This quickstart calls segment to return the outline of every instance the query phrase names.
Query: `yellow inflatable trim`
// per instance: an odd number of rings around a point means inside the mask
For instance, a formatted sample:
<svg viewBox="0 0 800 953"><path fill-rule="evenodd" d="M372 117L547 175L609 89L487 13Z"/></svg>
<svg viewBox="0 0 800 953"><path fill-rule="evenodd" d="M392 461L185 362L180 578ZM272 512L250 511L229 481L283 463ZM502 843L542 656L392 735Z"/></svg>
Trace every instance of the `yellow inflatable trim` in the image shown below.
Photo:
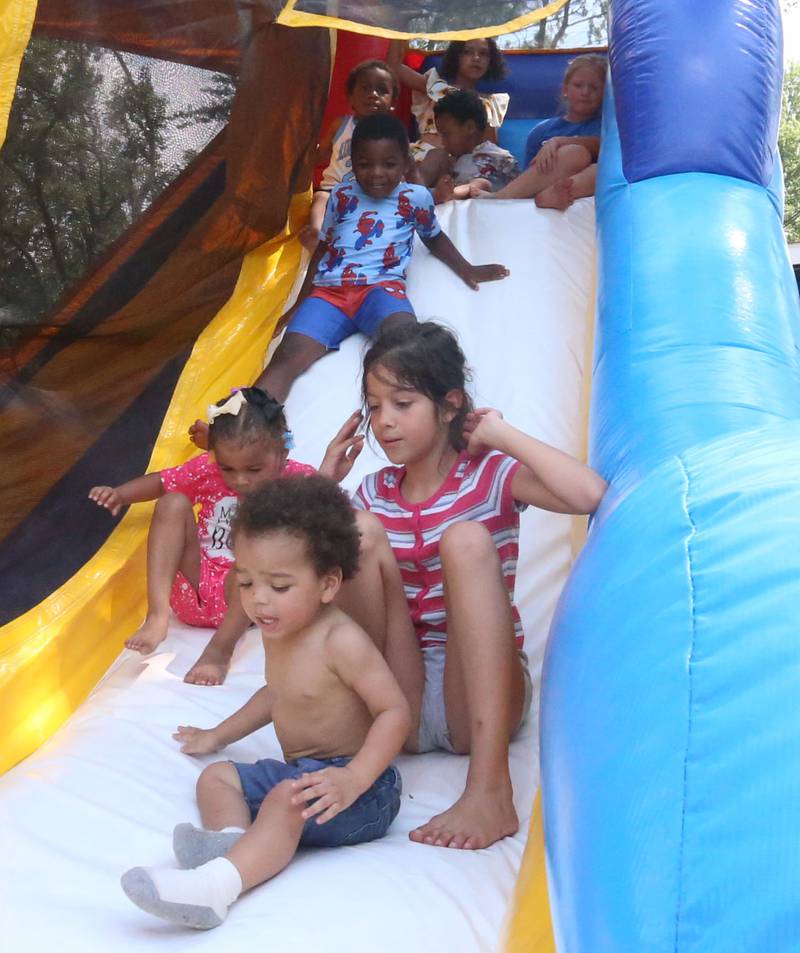
<svg viewBox="0 0 800 953"><path fill-rule="evenodd" d="M146 609L145 572L146 538L153 504L133 505L98 553L78 573L36 607L0 629L0 722L3 732L0 750L0 772L5 771L40 746L83 701L122 649L123 640L140 625ZM246 256L233 295L199 337L177 385L147 469L156 470L182 462L197 452L187 439L187 424L197 417L205 417L208 405L234 387L252 381L262 369L264 356L295 281L301 260L301 246L293 236L307 218L310 193L294 197L284 231Z"/></svg>
<svg viewBox="0 0 800 953"><path fill-rule="evenodd" d="M527 842L511 905L511 912L506 926L504 940L500 948L505 953L557 953L552 928L546 878L541 796L540 792L536 797L530 823Z"/></svg>
<svg viewBox="0 0 800 953"><path fill-rule="evenodd" d="M9 114L14 95L22 57L29 41L37 6L37 0L0 0L0 146L5 138Z"/></svg>
<svg viewBox="0 0 800 953"><path fill-rule="evenodd" d="M436 32L409 32L387 28L338 17L308 13L295 9L299 0L287 0L277 19L278 24L294 27L304 27L315 26L340 29L365 35L399 39L423 38L437 40L466 40L500 35L519 31L555 13L565 5L566 0L556 0L537 10L502 23L477 28Z"/></svg>

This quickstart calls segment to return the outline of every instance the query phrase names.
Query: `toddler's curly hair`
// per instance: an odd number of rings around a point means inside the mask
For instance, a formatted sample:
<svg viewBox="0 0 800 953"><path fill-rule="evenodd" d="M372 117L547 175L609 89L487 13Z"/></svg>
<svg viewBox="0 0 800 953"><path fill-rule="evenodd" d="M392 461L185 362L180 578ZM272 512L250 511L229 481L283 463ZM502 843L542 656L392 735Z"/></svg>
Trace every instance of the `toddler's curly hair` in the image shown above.
<svg viewBox="0 0 800 953"><path fill-rule="evenodd" d="M274 533L285 533L303 540L319 577L339 567L344 580L352 578L358 570L360 539L354 512L348 497L336 482L326 477L314 475L281 477L267 482L245 496L239 504L232 526L233 543L242 536L256 538Z"/></svg>

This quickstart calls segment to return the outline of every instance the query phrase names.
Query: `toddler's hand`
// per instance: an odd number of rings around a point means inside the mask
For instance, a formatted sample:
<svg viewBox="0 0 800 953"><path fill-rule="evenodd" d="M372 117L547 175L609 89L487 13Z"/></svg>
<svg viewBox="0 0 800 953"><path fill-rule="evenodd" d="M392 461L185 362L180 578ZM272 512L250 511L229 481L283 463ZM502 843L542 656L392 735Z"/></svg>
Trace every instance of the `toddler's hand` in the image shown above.
<svg viewBox="0 0 800 953"><path fill-rule="evenodd" d="M213 729L201 729L191 726L179 726L172 736L176 740L181 743L181 752L191 755L202 755L214 753L224 747L217 738Z"/></svg>
<svg viewBox="0 0 800 953"><path fill-rule="evenodd" d="M510 271L505 266L498 264L490 264L486 265L470 265L465 275L462 276L465 282L474 290L478 290L480 283L491 281L502 280L510 275Z"/></svg>
<svg viewBox="0 0 800 953"><path fill-rule="evenodd" d="M497 423L503 420L502 412L492 408L479 408L466 415L463 431L464 436L467 441L467 452L474 456L493 448L493 429Z"/></svg>
<svg viewBox="0 0 800 953"><path fill-rule="evenodd" d="M209 445L209 426L207 422L203 420L198 419L189 427L188 434L190 439L199 449L207 450Z"/></svg>
<svg viewBox="0 0 800 953"><path fill-rule="evenodd" d="M292 798L292 803L299 806L304 804L308 805L302 812L303 819L308 819L316 816L318 824L325 823L350 806L363 792L363 787L350 769L350 767L330 767L315 772L303 774L300 778L292 782L296 792Z"/></svg>
<svg viewBox="0 0 800 953"><path fill-rule="evenodd" d="M328 446L324 457L319 469L319 473L340 482L349 474L356 459L363 449L365 436L357 432L362 420L362 414L357 411L350 415Z"/></svg>
<svg viewBox="0 0 800 953"><path fill-rule="evenodd" d="M92 488L87 496L100 506L109 510L112 516L116 516L125 503L116 489L109 486L98 486Z"/></svg>
<svg viewBox="0 0 800 953"><path fill-rule="evenodd" d="M470 198L485 197L485 193L491 193L491 184L486 178L477 178L470 181L468 188Z"/></svg>

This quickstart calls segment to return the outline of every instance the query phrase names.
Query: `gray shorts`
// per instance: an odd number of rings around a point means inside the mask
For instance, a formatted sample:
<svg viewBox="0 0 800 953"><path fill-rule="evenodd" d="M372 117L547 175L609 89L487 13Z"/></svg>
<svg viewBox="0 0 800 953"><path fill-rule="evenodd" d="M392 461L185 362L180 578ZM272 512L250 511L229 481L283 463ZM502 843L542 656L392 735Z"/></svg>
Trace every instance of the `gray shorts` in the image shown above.
<svg viewBox="0 0 800 953"><path fill-rule="evenodd" d="M421 753L439 749L454 752L447 722L444 695L444 686L445 646L432 646L422 650L425 669L425 682L422 701L417 751ZM519 654L523 671L524 685L524 699L520 725L525 719L530 709L533 695L533 687L526 654L520 649Z"/></svg>

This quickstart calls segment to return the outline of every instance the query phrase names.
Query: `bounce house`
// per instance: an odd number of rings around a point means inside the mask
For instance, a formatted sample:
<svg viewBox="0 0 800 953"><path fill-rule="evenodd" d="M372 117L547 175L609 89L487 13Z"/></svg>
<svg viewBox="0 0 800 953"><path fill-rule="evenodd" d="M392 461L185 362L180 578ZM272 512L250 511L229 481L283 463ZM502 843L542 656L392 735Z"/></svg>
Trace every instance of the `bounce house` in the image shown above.
<svg viewBox="0 0 800 953"><path fill-rule="evenodd" d="M0 4L0 120L7 119L22 57L31 35L191 64L235 78L236 94L224 130L206 143L136 222L2 359L3 528L0 537L3 626L1 633L3 941L14 950L187 949L222 942L243 951L273 949L607 953L789 953L798 949L800 907L794 898L800 825L797 602L800 573L800 398L798 298L782 232L782 185L776 143L783 66L778 0L613 0L598 194L557 213L524 201L447 203L440 222L466 258L507 264L511 277L474 293L419 246L409 272L409 294L419 314L454 328L472 365L477 402L497 406L519 427L577 456L587 453L610 487L591 525L540 510L523 514L517 593L539 701L509 752L521 831L481 852L412 844L407 832L452 802L463 787L467 759L444 754L400 757L404 786L401 812L386 838L363 846L303 853L280 877L244 896L220 931L197 935L147 918L124 898L118 876L133 864L166 863L173 824L194 818L193 784L206 760L182 756L170 736L177 723L213 724L241 705L263 678L260 640L249 630L221 689L187 685L182 679L207 636L176 624L157 652L145 658L120 649L143 615L145 542L151 507L140 503L116 521L84 500L88 488L180 462L193 455L186 428L213 401L261 370L306 266L296 235L307 217L315 142L352 64L385 53L389 36L495 36L536 22L565 3L502 4L460 5L449 33L436 35L414 21L381 3L118 0L6 0ZM300 459L316 465L330 436L357 405L361 343L352 338L298 380L286 404ZM505 142L518 152L521 131L555 110L567 52L509 55L512 104ZM279 750L273 729L266 728L231 747L243 761ZM383 461L368 447L345 484L350 489Z"/></svg>

